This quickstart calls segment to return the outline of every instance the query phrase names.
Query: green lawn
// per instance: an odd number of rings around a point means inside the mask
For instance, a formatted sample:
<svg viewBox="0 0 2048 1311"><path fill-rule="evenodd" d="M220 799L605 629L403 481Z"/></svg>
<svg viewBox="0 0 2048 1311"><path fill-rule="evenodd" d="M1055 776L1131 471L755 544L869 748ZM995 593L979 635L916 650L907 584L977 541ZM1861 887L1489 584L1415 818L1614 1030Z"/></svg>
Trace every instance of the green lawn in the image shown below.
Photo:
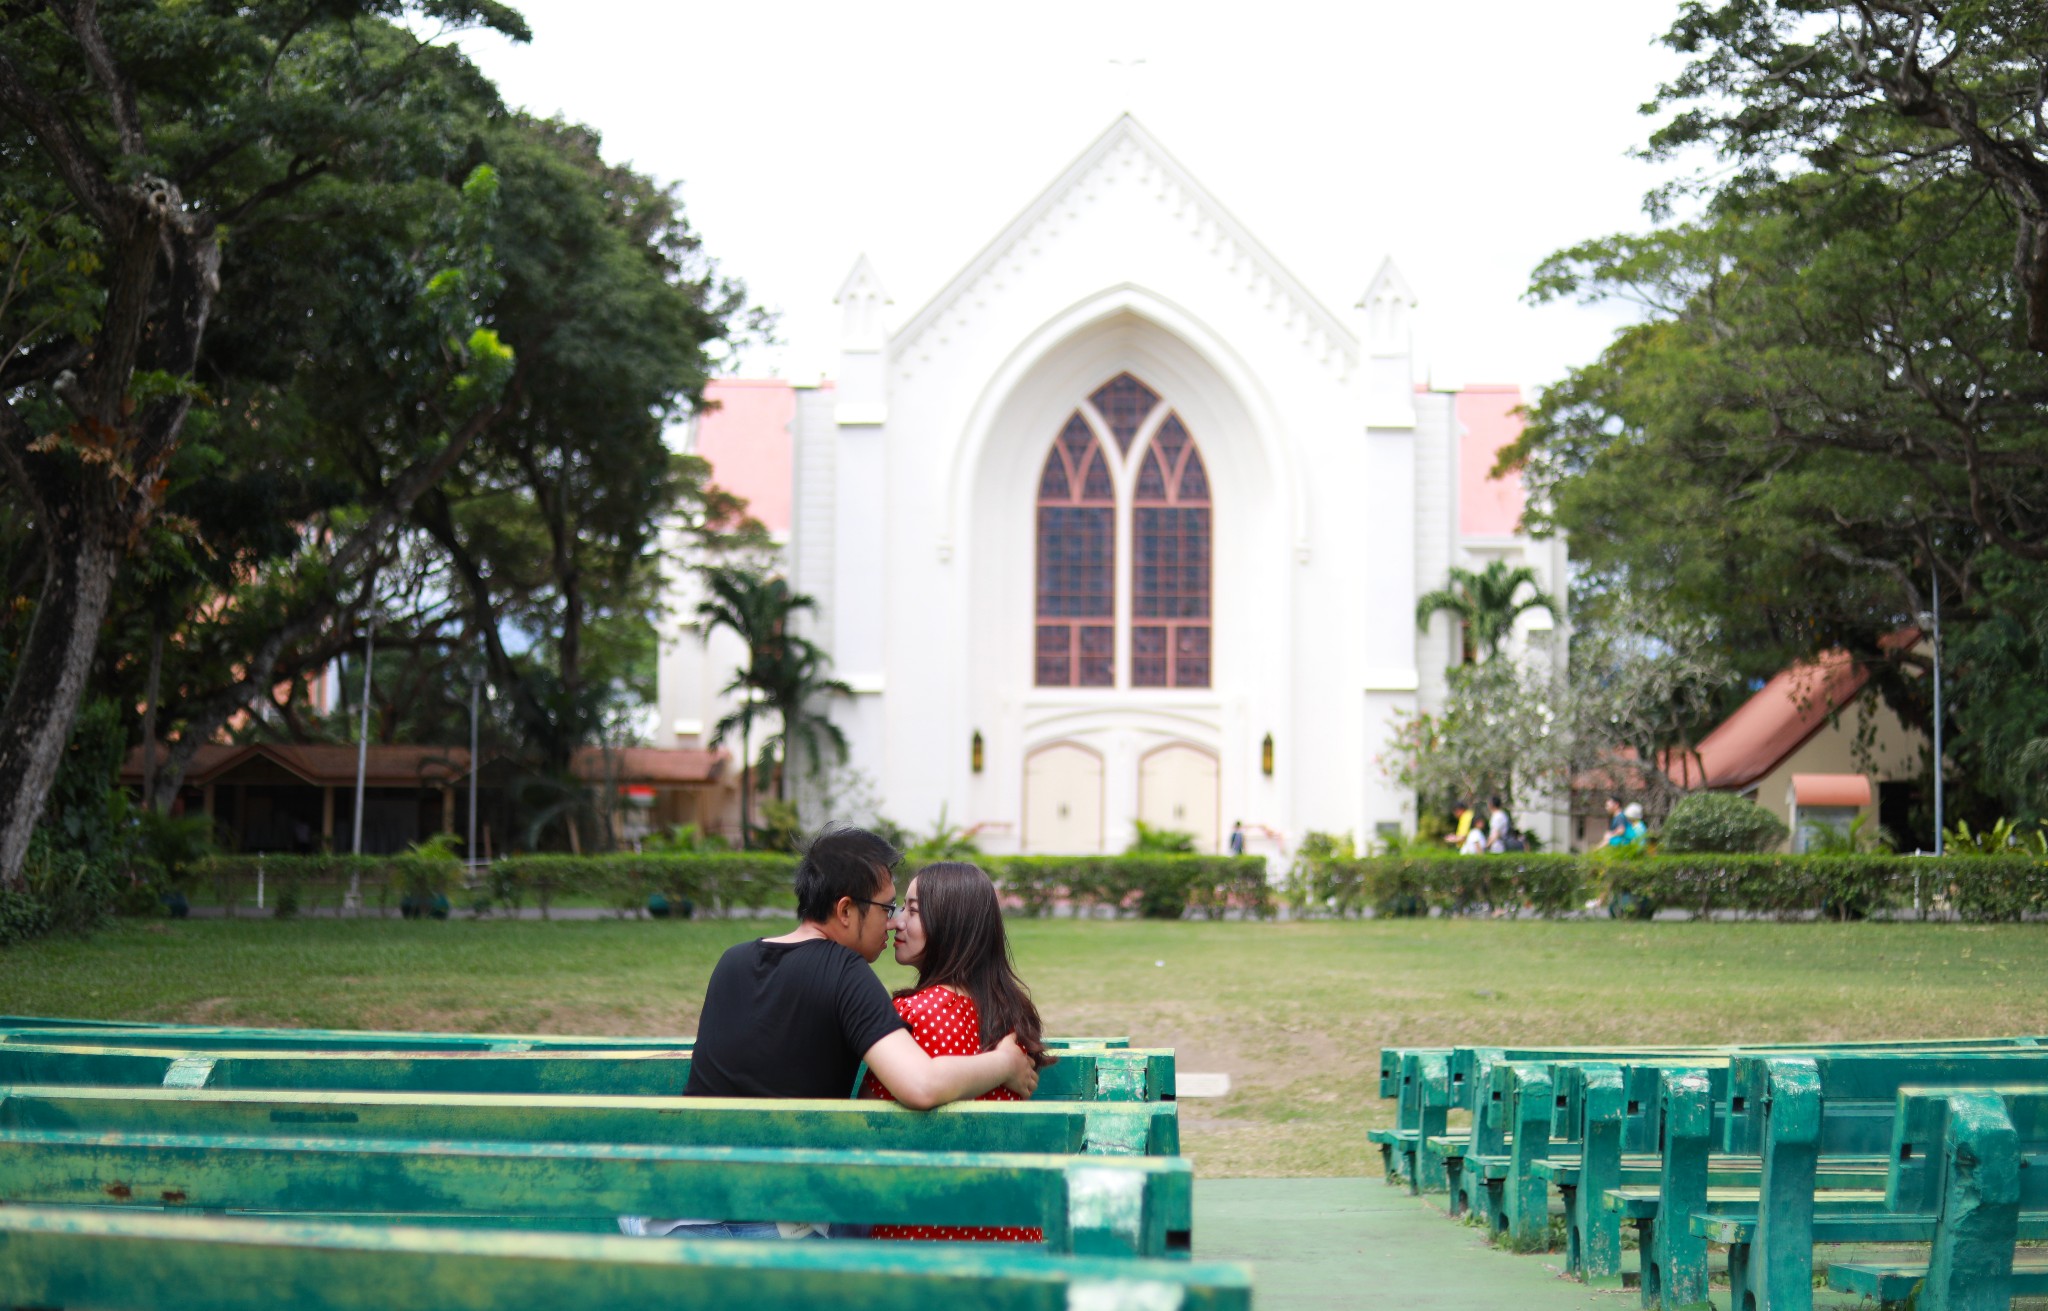
<svg viewBox="0 0 2048 1311"><path fill-rule="evenodd" d="M1370 1168L1362 1131L1386 1117L1375 1086L1377 1048L1384 1043L1810 1040L2048 1032L2048 927L1848 924L1646 924L1607 922L1151 923L1013 920L1016 956L1053 1033L1127 1033L1140 1044L1176 1047L1182 1071L1227 1071L1235 1085L1229 1098L1183 1104L1185 1142L1205 1175L1360 1174ZM233 1023L636 1034L690 1034L710 966L729 943L783 928L773 921L653 923L646 921L130 921L88 940L54 940L0 953L0 1012ZM880 973L893 987L908 980L886 957Z"/></svg>

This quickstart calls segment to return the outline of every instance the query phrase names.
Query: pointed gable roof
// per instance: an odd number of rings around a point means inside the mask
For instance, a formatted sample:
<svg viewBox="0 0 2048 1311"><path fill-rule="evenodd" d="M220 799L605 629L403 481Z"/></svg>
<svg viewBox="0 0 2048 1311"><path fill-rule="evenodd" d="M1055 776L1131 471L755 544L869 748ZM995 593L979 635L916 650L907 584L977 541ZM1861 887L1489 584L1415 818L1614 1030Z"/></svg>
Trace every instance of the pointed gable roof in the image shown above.
<svg viewBox="0 0 2048 1311"><path fill-rule="evenodd" d="M1257 271L1256 281L1267 289L1270 310L1291 324L1299 323L1306 339L1319 336L1342 370L1354 368L1360 346L1356 336L1339 317L1330 311L1128 112L1123 114L891 337L892 354L909 348L938 323L1100 168L1124 151L1133 151L1168 182L1175 195L1163 203L1171 213L1194 212L1194 230L1209 232L1215 257L1228 265L1247 259Z"/></svg>

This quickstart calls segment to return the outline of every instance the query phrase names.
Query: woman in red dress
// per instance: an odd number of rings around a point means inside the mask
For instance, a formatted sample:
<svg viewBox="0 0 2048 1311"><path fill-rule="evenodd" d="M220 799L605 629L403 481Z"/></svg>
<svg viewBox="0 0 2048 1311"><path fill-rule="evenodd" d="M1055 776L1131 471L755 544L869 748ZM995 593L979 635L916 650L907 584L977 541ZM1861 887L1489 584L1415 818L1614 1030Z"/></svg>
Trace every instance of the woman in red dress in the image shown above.
<svg viewBox="0 0 2048 1311"><path fill-rule="evenodd" d="M919 971L915 986L895 993L895 1005L922 1049L931 1056L972 1055L995 1048L1005 1034L1014 1032L1020 1045L1043 1067L1054 1062L1043 1046L1041 1020L1011 961L999 900L991 880L978 866L962 862L941 862L924 867L908 886L903 907L892 922L895 960ZM878 1224L871 1235L878 1239L1014 1242L1043 1242L1042 1230L1034 1227L981 1227ZM861 1088L863 1097L889 1098L888 1090L870 1073ZM982 1100L1020 1100L1015 1092L1001 1086L983 1095Z"/></svg>

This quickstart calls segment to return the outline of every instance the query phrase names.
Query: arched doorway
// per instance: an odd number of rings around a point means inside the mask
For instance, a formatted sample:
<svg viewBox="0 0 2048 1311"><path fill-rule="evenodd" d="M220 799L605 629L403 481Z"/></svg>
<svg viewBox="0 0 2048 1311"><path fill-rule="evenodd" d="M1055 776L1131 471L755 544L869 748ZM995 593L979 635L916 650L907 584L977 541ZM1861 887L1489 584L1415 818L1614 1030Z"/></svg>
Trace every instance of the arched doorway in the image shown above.
<svg viewBox="0 0 2048 1311"><path fill-rule="evenodd" d="M1027 758L1025 776L1023 851L1036 854L1099 854L1103 848L1103 761L1095 752L1070 743L1059 743L1038 749Z"/></svg>
<svg viewBox="0 0 2048 1311"><path fill-rule="evenodd" d="M1217 758L1207 751L1185 744L1172 744L1150 752L1140 761L1139 816L1148 826L1193 834L1197 850L1214 853L1218 848L1219 814L1219 771Z"/></svg>

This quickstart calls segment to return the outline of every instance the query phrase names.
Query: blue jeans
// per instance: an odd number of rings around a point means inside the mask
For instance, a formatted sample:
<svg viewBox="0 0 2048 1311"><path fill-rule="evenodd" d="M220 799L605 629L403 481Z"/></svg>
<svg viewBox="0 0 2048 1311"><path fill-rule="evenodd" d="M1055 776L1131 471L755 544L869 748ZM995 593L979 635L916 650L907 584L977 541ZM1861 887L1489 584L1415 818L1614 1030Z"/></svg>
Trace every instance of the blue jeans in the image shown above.
<svg viewBox="0 0 2048 1311"><path fill-rule="evenodd" d="M716 1222L712 1223L684 1225L670 1232L667 1237L701 1239L756 1239L779 1240L778 1226L773 1222ZM869 1237L870 1225L831 1224L823 1234L815 1233L808 1238L863 1239Z"/></svg>

